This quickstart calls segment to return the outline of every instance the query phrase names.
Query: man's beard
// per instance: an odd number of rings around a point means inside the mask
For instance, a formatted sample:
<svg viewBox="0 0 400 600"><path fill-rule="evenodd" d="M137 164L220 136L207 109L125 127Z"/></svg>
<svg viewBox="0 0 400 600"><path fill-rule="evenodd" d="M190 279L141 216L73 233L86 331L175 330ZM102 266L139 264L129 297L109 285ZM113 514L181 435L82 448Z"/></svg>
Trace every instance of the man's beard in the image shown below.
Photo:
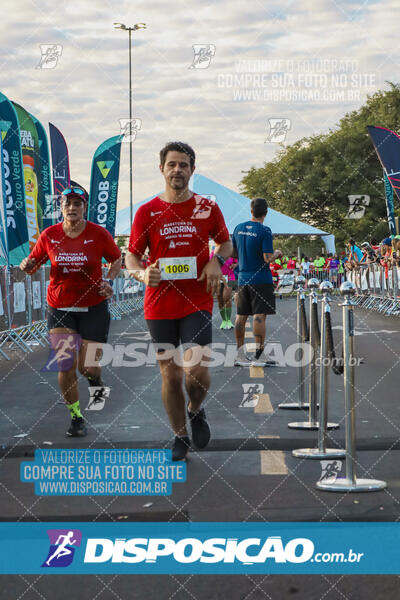
<svg viewBox="0 0 400 600"><path fill-rule="evenodd" d="M183 178L175 179L171 178L169 182L171 188L176 189L183 189L186 187L188 182Z"/></svg>

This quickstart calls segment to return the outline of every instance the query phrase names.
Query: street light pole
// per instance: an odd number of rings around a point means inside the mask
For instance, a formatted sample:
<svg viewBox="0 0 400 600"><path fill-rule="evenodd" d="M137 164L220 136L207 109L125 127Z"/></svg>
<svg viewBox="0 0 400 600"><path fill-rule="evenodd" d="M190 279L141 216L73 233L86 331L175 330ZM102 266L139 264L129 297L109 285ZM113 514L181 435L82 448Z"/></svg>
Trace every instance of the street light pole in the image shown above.
<svg viewBox="0 0 400 600"><path fill-rule="evenodd" d="M128 29L129 33L129 137L129 146L130 150L129 154L130 158L130 227L132 227L133 217L133 167L132 165L133 159L132 123L132 67L131 52L132 48L131 39L131 28Z"/></svg>
<svg viewBox="0 0 400 600"><path fill-rule="evenodd" d="M132 165L133 161L133 150L132 127L133 112L132 109L132 31L146 28L146 24L142 23L135 24L133 27L128 27L121 23L114 23L114 27L117 29L127 30L129 34L129 124L130 164L130 226L132 226L133 220L133 169Z"/></svg>

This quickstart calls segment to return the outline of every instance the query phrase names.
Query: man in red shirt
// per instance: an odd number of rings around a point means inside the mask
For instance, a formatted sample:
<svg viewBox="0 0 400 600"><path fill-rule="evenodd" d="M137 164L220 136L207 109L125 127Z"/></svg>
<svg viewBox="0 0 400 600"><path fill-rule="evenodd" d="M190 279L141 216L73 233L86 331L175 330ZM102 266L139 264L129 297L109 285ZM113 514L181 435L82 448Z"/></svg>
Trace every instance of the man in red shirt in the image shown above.
<svg viewBox="0 0 400 600"><path fill-rule="evenodd" d="M162 381L162 399L175 435L172 454L173 460L180 460L186 457L190 444L186 429L185 400L183 389L183 376L185 372L185 385L189 398L187 411L191 423L193 443L199 448L204 448L210 440L210 430L201 405L205 398L210 384L205 347L212 342L212 319L213 293L217 292L221 275L221 267L232 252L232 246L222 213L215 202L194 194L188 187L189 180L195 168L195 153L191 147L181 142L170 142L160 152L160 168L165 180L165 192L140 207L136 214L132 228L126 262L134 277L146 284L144 315L153 341L156 345ZM151 265L144 269L140 260L148 247ZM184 363L191 365L182 367L177 348L180 344L192 346L183 350ZM209 237L217 243L213 258L209 260Z"/></svg>

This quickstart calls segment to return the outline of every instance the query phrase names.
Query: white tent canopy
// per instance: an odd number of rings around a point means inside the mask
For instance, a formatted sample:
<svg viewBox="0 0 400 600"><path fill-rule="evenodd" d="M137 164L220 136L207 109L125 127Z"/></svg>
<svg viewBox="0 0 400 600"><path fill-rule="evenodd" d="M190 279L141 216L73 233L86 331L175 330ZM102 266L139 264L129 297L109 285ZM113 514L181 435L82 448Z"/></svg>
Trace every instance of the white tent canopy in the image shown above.
<svg viewBox="0 0 400 600"><path fill-rule="evenodd" d="M195 174L190 183L189 187L196 193L214 200L222 212L230 234L239 223L250 220L250 199L202 175ZM335 253L335 240L334 235L309 225L272 209L268 209L268 215L263 223L271 228L273 234L285 236L292 235L308 236L315 235L321 236L328 252ZM129 235L130 231L129 214L129 207L117 212L116 235ZM156 196L156 194L133 206L134 215L138 207Z"/></svg>

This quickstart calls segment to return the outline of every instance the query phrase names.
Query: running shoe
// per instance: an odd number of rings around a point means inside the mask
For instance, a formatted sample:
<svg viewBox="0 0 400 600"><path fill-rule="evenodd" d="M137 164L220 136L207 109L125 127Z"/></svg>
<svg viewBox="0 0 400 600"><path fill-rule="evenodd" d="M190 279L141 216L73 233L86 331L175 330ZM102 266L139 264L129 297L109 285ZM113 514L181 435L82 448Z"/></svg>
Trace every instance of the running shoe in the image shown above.
<svg viewBox="0 0 400 600"><path fill-rule="evenodd" d="M87 432L84 420L82 417L73 417L71 421L71 423L70 427L66 433L67 436L72 437L83 437L87 435Z"/></svg>
<svg viewBox="0 0 400 600"><path fill-rule="evenodd" d="M247 358L239 358L235 359L234 366L249 367L260 367L275 366L276 362L271 360L261 359L262 358L256 359L257 358L252 359L245 357Z"/></svg>
<svg viewBox="0 0 400 600"><path fill-rule="evenodd" d="M182 437L176 436L175 437L172 449L172 460L175 461L183 460L185 459L190 448L190 441L188 436Z"/></svg>
<svg viewBox="0 0 400 600"><path fill-rule="evenodd" d="M200 409L198 412L194 413L187 409L188 417L189 417L192 431L192 440L196 447L201 449L206 447L210 440L211 435L209 426L206 420L206 417L204 409Z"/></svg>
<svg viewBox="0 0 400 600"><path fill-rule="evenodd" d="M260 360L265 362L265 366L276 366L278 362L265 356L264 351L264 349L258 349L255 354L254 356L254 360L256 361L260 361Z"/></svg>
<svg viewBox="0 0 400 600"><path fill-rule="evenodd" d="M222 321L221 326L220 324L220 329L227 329L227 321Z"/></svg>
<svg viewBox="0 0 400 600"><path fill-rule="evenodd" d="M90 396L88 404L85 410L94 410L98 411L103 409L105 404L105 400L109 397L110 391L110 387L100 386L90 386L89 389Z"/></svg>

